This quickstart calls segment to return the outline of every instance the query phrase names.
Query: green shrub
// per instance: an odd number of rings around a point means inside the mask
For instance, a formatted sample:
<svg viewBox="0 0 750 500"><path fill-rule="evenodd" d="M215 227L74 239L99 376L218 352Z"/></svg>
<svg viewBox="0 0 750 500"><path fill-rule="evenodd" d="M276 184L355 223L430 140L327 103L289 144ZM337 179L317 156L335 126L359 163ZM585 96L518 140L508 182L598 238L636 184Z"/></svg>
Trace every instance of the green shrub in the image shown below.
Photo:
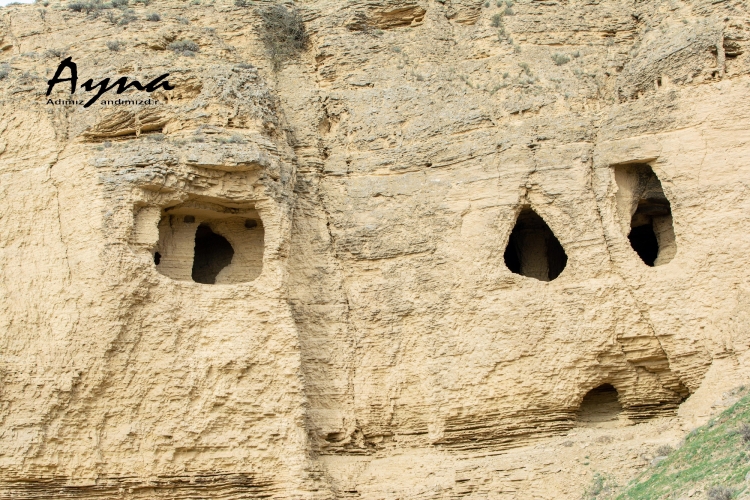
<svg viewBox="0 0 750 500"><path fill-rule="evenodd" d="M708 500L731 500L734 496L734 490L730 489L723 486L713 486L708 490L707 495Z"/></svg>
<svg viewBox="0 0 750 500"><path fill-rule="evenodd" d="M8 77L8 76L10 72L10 66L6 64L2 64L4 65L0 65L0 80L3 80Z"/></svg>
<svg viewBox="0 0 750 500"><path fill-rule="evenodd" d="M119 20L117 24L123 26L121 25L126 25L133 21L134 21L138 18L137 17L134 12L135 11L130 10L126 10L123 15Z"/></svg>
<svg viewBox="0 0 750 500"><path fill-rule="evenodd" d="M491 26L496 28L501 26L502 22L502 14L498 13L497 13L492 16L491 21Z"/></svg>
<svg viewBox="0 0 750 500"><path fill-rule="evenodd" d="M739 427L737 431L738 433L741 437L744 443L750 443L750 426L746 423L742 423Z"/></svg>
<svg viewBox="0 0 750 500"><path fill-rule="evenodd" d="M159 14L157 13L150 13L146 15L146 20L153 22L157 22L161 20L161 18Z"/></svg>
<svg viewBox="0 0 750 500"><path fill-rule="evenodd" d="M595 472L591 484L584 490L583 499L586 500L595 500L599 498L604 498L609 494L613 492L617 486L617 484L611 476L597 472Z"/></svg>
<svg viewBox="0 0 750 500"><path fill-rule="evenodd" d="M261 9L260 14L263 24L262 39L276 70L282 63L296 56L307 47L308 37L302 18L296 9L278 5Z"/></svg>
<svg viewBox="0 0 750 500"><path fill-rule="evenodd" d="M60 48L50 48L52 49L47 49L44 53L44 57L49 58L54 58L63 59L66 54L68 50L67 48L62 49Z"/></svg>
<svg viewBox="0 0 750 500"><path fill-rule="evenodd" d="M665 444L660 446L656 449L656 455L659 456L667 456L673 452L675 450L669 445Z"/></svg>
<svg viewBox="0 0 750 500"><path fill-rule="evenodd" d="M171 50L179 55L187 56L191 57L195 55L195 53L200 51L200 48L198 44L191 40L182 40L170 43L167 47L167 49Z"/></svg>
<svg viewBox="0 0 750 500"><path fill-rule="evenodd" d="M551 57L554 63L559 66L563 65L569 62L570 61L570 57L565 54L557 52L551 55Z"/></svg>
<svg viewBox="0 0 750 500"><path fill-rule="evenodd" d="M67 7L70 10L74 12L84 12L87 14L93 14L96 18L102 10L111 8L111 4L106 4L99 0L87 0L85 1L77 1L69 3Z"/></svg>
<svg viewBox="0 0 750 500"><path fill-rule="evenodd" d="M19 78L19 82L24 83L22 84L31 83L42 79L40 76L35 73L32 73L28 71L27 71L23 73L22 73Z"/></svg>
<svg viewBox="0 0 750 500"><path fill-rule="evenodd" d="M240 144L244 144L247 142L242 135L238 134L233 134L228 138L219 138L219 142L222 143Z"/></svg>
<svg viewBox="0 0 750 500"><path fill-rule="evenodd" d="M110 40L112 41L107 41L106 44L107 48L111 51L116 52L120 51L124 45L124 43L120 41L114 40Z"/></svg>

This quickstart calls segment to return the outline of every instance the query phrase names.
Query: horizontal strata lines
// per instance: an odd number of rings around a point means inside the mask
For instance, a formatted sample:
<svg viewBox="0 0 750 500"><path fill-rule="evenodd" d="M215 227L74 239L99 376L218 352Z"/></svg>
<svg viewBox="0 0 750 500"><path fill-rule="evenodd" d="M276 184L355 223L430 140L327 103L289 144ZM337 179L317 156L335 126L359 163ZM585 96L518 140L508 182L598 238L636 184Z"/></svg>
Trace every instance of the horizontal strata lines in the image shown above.
<svg viewBox="0 0 750 500"><path fill-rule="evenodd" d="M110 477L97 479L95 484L71 484L71 479L66 477L35 478L34 480L22 480L0 481L0 498L15 499L29 499L70 498L83 499L88 498L119 497L125 494L129 498L147 498L152 499L167 498L175 500L211 497L215 499L228 498L271 498L280 492L273 481L258 479L248 474L199 474L192 476L162 476L148 481L129 477Z"/></svg>
<svg viewBox="0 0 750 500"><path fill-rule="evenodd" d="M485 419L484 425L477 423L473 417L448 419L444 437L437 444L447 445L454 449L503 449L516 447L524 442L570 430L575 425L575 411L559 411L531 410L527 413L536 414L536 418L528 418L526 422L515 425L498 425L499 421L503 420L504 415L498 414Z"/></svg>

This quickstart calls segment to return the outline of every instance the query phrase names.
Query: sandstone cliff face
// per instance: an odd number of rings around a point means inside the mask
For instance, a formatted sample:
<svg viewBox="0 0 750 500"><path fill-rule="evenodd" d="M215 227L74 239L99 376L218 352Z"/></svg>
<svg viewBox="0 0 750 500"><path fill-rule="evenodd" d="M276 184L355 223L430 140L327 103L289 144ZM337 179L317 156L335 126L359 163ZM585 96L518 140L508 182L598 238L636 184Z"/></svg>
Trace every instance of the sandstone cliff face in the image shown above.
<svg viewBox="0 0 750 500"><path fill-rule="evenodd" d="M551 1L483 2L472 0L303 1L295 4L310 40L298 57L275 65L263 40L263 3L241 6L219 0L201 5L164 1L96 17L55 4L3 8L0 46L8 75L0 81L0 331L2 335L0 492L11 498L448 498L468 496L479 498L572 498L580 492L578 473L548 467L571 447L543 448L564 433L593 441L599 413L622 409L605 427L623 427L629 436L656 435L705 415L712 395L739 384L747 374L750 243L750 77L750 8L745 1ZM126 75L145 81L168 71L175 90L153 92L159 106L47 105L46 81L67 55L78 64L79 81ZM659 248L648 266L634 249L636 228L648 228ZM168 48L185 39L198 43L196 54ZM540 465L517 476L511 463L526 460ZM521 458L512 451L533 442L543 447ZM70 99L69 87L61 83L49 98ZM570 472L554 486L543 483Z"/></svg>

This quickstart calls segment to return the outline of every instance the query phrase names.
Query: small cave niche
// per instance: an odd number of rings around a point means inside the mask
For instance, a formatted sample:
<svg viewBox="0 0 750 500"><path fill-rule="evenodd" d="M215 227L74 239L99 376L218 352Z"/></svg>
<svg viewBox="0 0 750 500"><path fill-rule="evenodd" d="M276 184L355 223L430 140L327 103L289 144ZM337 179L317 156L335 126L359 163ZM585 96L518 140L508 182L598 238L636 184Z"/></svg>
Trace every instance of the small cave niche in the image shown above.
<svg viewBox="0 0 750 500"><path fill-rule="evenodd" d="M603 384L591 390L585 395L577 412L576 416L576 420L583 425L594 426L604 426L617 422L622 411L622 407L619 401L619 396L617 390L610 384Z"/></svg>
<svg viewBox="0 0 750 500"><path fill-rule="evenodd" d="M194 256L191 276L193 280L198 283L209 284L214 284L218 275L223 269L231 264L234 254L234 250L228 240L222 236L213 232L208 224L205 223L198 226L195 236Z"/></svg>
<svg viewBox="0 0 750 500"><path fill-rule="evenodd" d="M561 244L544 220L529 206L523 206L510 236L504 254L504 260L506 265L511 272L543 281L551 281L557 278L565 268L568 258Z"/></svg>
<svg viewBox="0 0 750 500"><path fill-rule="evenodd" d="M262 272L264 249L264 227L258 212L251 208L245 209L229 208L213 204L189 202L162 210L161 220L158 225L159 237L157 245L152 249L156 270L167 277L180 281L190 281L203 284L228 284L248 282L257 278Z"/></svg>
<svg viewBox="0 0 750 500"><path fill-rule="evenodd" d="M676 244L670 203L662 188L661 182L648 164L631 164L614 167L615 177L618 189L616 194L617 210L623 231L627 236L632 248L641 260L650 267L666 264L671 261L676 253Z"/></svg>

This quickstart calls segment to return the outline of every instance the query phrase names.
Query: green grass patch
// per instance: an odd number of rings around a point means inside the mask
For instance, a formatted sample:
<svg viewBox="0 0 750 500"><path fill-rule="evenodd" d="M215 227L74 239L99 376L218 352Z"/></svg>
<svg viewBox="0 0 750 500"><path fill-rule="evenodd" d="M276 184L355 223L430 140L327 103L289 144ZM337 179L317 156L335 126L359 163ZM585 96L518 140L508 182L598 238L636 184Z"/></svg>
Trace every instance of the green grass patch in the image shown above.
<svg viewBox="0 0 750 500"><path fill-rule="evenodd" d="M750 444L746 441L742 431L744 424L750 422L750 395L745 395L741 400L705 425L692 431L686 438L684 443L678 450L674 451L661 463L646 470L633 480L617 498L619 500L639 500L676 499L693 489L700 489L706 491L715 486L727 488L732 491L734 498L746 489L745 477L750 470Z"/></svg>

